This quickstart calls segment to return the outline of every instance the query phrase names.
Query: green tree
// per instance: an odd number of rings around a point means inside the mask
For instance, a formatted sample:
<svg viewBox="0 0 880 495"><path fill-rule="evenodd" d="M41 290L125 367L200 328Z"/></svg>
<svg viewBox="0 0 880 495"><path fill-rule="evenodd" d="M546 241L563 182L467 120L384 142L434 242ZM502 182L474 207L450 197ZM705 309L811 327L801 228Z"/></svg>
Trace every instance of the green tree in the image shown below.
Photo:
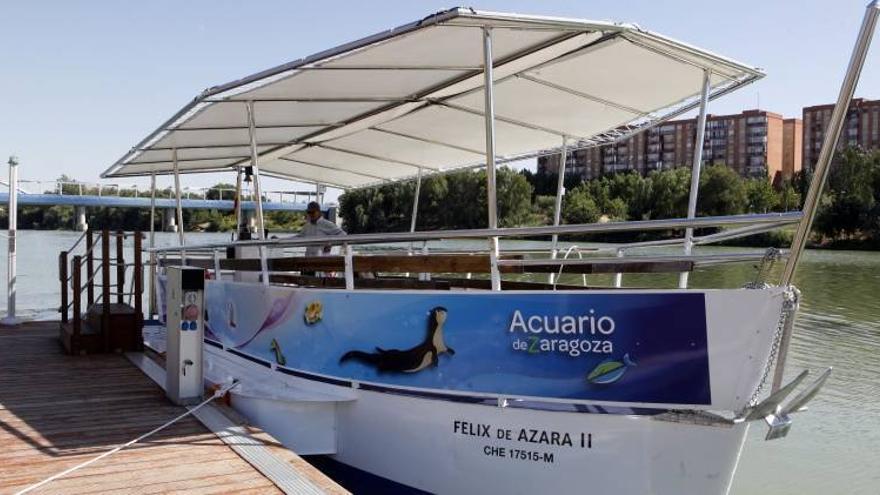
<svg viewBox="0 0 880 495"><path fill-rule="evenodd" d="M748 203L748 195L742 178L733 170L725 165L712 165L705 168L701 174L697 213L704 216L719 216L740 214L744 212Z"/></svg>
<svg viewBox="0 0 880 495"><path fill-rule="evenodd" d="M651 171L648 176L650 183L650 219L678 218L686 216L691 174L689 170L683 167L664 171Z"/></svg>
<svg viewBox="0 0 880 495"><path fill-rule="evenodd" d="M588 187L581 186L569 192L564 199L562 212L562 216L566 223L573 224L594 223L598 221L601 213L595 201L591 196Z"/></svg>
<svg viewBox="0 0 880 495"><path fill-rule="evenodd" d="M745 184L748 201L747 211L755 213L766 213L774 209L779 204L780 198L768 180L762 178L746 179Z"/></svg>

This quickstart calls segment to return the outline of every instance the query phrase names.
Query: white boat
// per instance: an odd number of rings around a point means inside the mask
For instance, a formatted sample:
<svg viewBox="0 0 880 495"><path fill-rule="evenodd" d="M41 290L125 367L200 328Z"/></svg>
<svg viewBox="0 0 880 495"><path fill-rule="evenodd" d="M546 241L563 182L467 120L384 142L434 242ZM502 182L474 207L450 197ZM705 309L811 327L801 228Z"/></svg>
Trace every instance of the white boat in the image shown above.
<svg viewBox="0 0 880 495"><path fill-rule="evenodd" d="M707 102L763 77L760 70L632 25L454 9L205 91L106 171L105 178L174 173L178 191L180 174L233 171L252 173L256 198L256 240L183 247L151 250L165 265L179 263L206 268L205 376L212 384L238 380L230 403L301 455L322 454L352 468L415 489L438 493L538 493L715 494L728 492L750 422L766 421L771 439L786 435L794 415L817 393L829 372L808 384L802 375L783 387L782 372L799 296L792 279L878 11L871 3L803 212L694 219L698 180L694 180L688 219L558 226L561 179L555 226L499 229L495 201L496 164L614 142L695 108L700 108L697 142L702 142ZM318 238L263 239L261 174L345 189L358 188L476 166L487 167L488 229L416 232L417 191L411 231ZM654 244L683 246L682 255L626 256L629 244L578 259L563 257L556 244L559 234L686 229L684 238ZM791 251L716 255L692 254L692 246L793 225L799 227ZM753 282L742 288L688 289L687 272L704 265L760 261ZM464 254L356 251L368 245L485 238L487 248ZM678 286L651 290L624 287L624 272L682 272ZM553 236L553 250L539 257L499 249L499 238ZM557 271L571 273L618 273L613 287L559 286ZM283 250L325 244L341 246L342 256L295 257ZM550 273L549 283L512 281L505 273ZM768 280L769 265L787 258L781 280ZM728 227L719 234L694 236L693 228ZM694 171L698 178L701 148L697 146ZM359 278L358 272L377 272L379 277Z"/></svg>

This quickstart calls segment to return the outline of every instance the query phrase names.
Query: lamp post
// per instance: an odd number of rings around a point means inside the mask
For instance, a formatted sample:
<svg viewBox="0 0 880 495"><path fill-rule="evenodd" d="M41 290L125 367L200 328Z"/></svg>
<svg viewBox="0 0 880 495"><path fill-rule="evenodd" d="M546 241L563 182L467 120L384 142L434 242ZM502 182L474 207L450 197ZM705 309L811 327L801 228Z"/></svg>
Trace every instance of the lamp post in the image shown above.
<svg viewBox="0 0 880 495"><path fill-rule="evenodd" d="M0 321L0 324L7 325L16 325L20 322L16 317L16 244L18 177L18 158L11 155L8 161L9 169L8 231L8 266L7 277L8 297L7 316Z"/></svg>

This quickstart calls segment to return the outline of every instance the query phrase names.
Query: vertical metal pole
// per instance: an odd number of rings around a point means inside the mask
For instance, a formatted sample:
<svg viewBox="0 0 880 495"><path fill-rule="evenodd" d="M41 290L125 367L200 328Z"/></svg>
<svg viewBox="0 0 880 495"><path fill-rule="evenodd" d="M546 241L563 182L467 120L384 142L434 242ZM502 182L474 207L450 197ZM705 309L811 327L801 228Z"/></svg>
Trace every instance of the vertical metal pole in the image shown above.
<svg viewBox="0 0 880 495"><path fill-rule="evenodd" d="M221 270L221 266L219 254L219 250L215 248L212 251L213 262L214 268L214 279L219 281L222 277Z"/></svg>
<svg viewBox="0 0 880 495"><path fill-rule="evenodd" d="M347 290L353 290L354 288L353 252L350 244L343 244L344 260L344 268L345 286Z"/></svg>
<svg viewBox="0 0 880 495"><path fill-rule="evenodd" d="M8 255L7 280L8 298L7 315L1 322L5 325L17 325L19 322L16 316L16 277L17 255L16 251L17 215L18 173L18 159L14 156L10 156L8 161L9 169L9 188L8 211Z"/></svg>
<svg viewBox="0 0 880 495"><path fill-rule="evenodd" d="M483 27L483 48L484 60L485 124L487 187L488 219L488 225L490 229L497 229L497 206L495 160L495 124L494 107L493 74L492 36L490 28ZM490 237L489 249L490 255L491 286L493 291L501 291L501 280L498 266L499 250L499 244L498 237Z"/></svg>
<svg viewBox="0 0 880 495"><path fill-rule="evenodd" d="M422 168L419 168L418 171L413 202L411 220L410 232L415 232L416 229L420 191L422 175ZM413 247L414 243L410 241L410 243L407 255L413 255ZM409 278L409 272L404 275Z"/></svg>
<svg viewBox="0 0 880 495"><path fill-rule="evenodd" d="M176 147L172 151L172 156L174 176L176 207L176 217L178 225L178 233L179 245L181 248L181 263L185 265L186 261L185 249L184 251L185 241L181 197L181 193L178 161Z"/></svg>
<svg viewBox="0 0 880 495"><path fill-rule="evenodd" d="M247 101L248 121L248 126L250 142L251 164L253 171L253 183L255 198L258 235L257 239L264 239L264 222L258 162L257 141L256 137L255 124L254 101Z"/></svg>
<svg viewBox="0 0 880 495"><path fill-rule="evenodd" d="M420 191L422 179L422 168L419 168L418 171L413 202L411 220L411 225L410 232L415 232L417 220Z"/></svg>
<svg viewBox="0 0 880 495"><path fill-rule="evenodd" d="M90 229L86 231L86 257L87 275L86 279L87 293L87 308L92 306L95 302L94 293L94 244L93 233Z"/></svg>
<svg viewBox="0 0 880 495"><path fill-rule="evenodd" d="M242 188L242 168L237 168L236 180L234 203L236 224L235 231L236 240L241 231L242 213L242 200L241 196Z"/></svg>
<svg viewBox="0 0 880 495"><path fill-rule="evenodd" d="M69 268L68 259L68 251L62 251L59 255L59 277L61 284L61 304L60 308L61 316L61 323L68 323L68 266Z"/></svg>
<svg viewBox="0 0 880 495"><path fill-rule="evenodd" d="M622 288L622 276L623 276L622 272L617 272L619 273L615 273L614 282L614 288ZM617 249L616 256L621 258L625 256L625 249Z"/></svg>
<svg viewBox="0 0 880 495"><path fill-rule="evenodd" d="M692 173L688 206L688 219L695 218L699 186L703 147L705 132L707 109L709 93L711 88L711 71L705 68L704 72L699 115L697 123L696 136L692 166ZM693 247L693 228L687 228L685 233L684 250L685 255L690 255ZM682 272L679 276L679 288L687 288L689 272Z"/></svg>
<svg viewBox="0 0 880 495"><path fill-rule="evenodd" d="M562 199L565 192L564 185L565 170L567 155L567 138L564 137L562 141L562 148L560 158L560 163L557 171L558 175L554 214L554 226L559 226L561 218ZM553 234L552 238L551 259L556 259L558 254L558 234ZM550 284L554 284L555 277L555 273L550 273L548 280Z"/></svg>
<svg viewBox="0 0 880 495"><path fill-rule="evenodd" d="M880 8L878 1L874 0L867 7L851 58L829 123L814 171L813 177L803 206L803 219L799 222L782 278L783 285L791 284L800 257L804 250L830 168L836 144L839 138L875 29Z"/></svg>
<svg viewBox="0 0 880 495"><path fill-rule="evenodd" d="M875 30L880 9L880 2L874 0L868 4L838 98L830 119L803 208L803 218L799 223L792 244L789 257L782 276L782 284L786 286L791 284L800 258L805 248L830 167L836 145L838 140ZM771 393L777 391L781 385L788 350L794 326L793 320L796 315L792 314L789 319L793 321L784 327L780 341L778 355L772 384Z"/></svg>
<svg viewBox="0 0 880 495"><path fill-rule="evenodd" d="M148 298L149 318L156 314L156 296L155 291L156 257L155 253L151 251L149 257L149 266L148 270L149 276L149 294ZM156 180L155 173L151 173L150 210L150 227L148 245L150 249L155 248L155 212L156 190Z"/></svg>
<svg viewBox="0 0 880 495"><path fill-rule="evenodd" d="M253 174L253 183L256 209L257 235L257 239L261 240L265 239L264 221L262 204L262 200L258 162L258 156L255 123L254 102L249 100L247 103L248 127L250 141L251 163ZM264 285L268 285L270 281L269 279L267 255L265 246L259 246L261 265L262 281Z"/></svg>
<svg viewBox="0 0 880 495"><path fill-rule="evenodd" d="M124 303L125 281L125 276L126 268L124 260L124 232L121 230L116 233L116 279L117 301L120 305Z"/></svg>

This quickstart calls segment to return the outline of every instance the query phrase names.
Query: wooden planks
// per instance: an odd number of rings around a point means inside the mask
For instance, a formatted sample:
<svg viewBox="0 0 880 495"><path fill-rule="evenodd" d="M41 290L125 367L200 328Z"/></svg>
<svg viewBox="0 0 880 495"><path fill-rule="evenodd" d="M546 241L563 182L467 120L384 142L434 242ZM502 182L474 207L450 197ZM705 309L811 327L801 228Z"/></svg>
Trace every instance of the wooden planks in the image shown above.
<svg viewBox="0 0 880 495"><path fill-rule="evenodd" d="M0 494L12 493L98 455L162 424L185 411L167 401L162 390L120 355L65 356L62 352L57 337L58 322L27 323L15 329L0 328ZM32 492L73 494L94 493L281 493L279 489L191 416L144 441ZM342 492L333 482L314 469L309 473L329 492ZM289 461L305 462L276 444L275 449Z"/></svg>

